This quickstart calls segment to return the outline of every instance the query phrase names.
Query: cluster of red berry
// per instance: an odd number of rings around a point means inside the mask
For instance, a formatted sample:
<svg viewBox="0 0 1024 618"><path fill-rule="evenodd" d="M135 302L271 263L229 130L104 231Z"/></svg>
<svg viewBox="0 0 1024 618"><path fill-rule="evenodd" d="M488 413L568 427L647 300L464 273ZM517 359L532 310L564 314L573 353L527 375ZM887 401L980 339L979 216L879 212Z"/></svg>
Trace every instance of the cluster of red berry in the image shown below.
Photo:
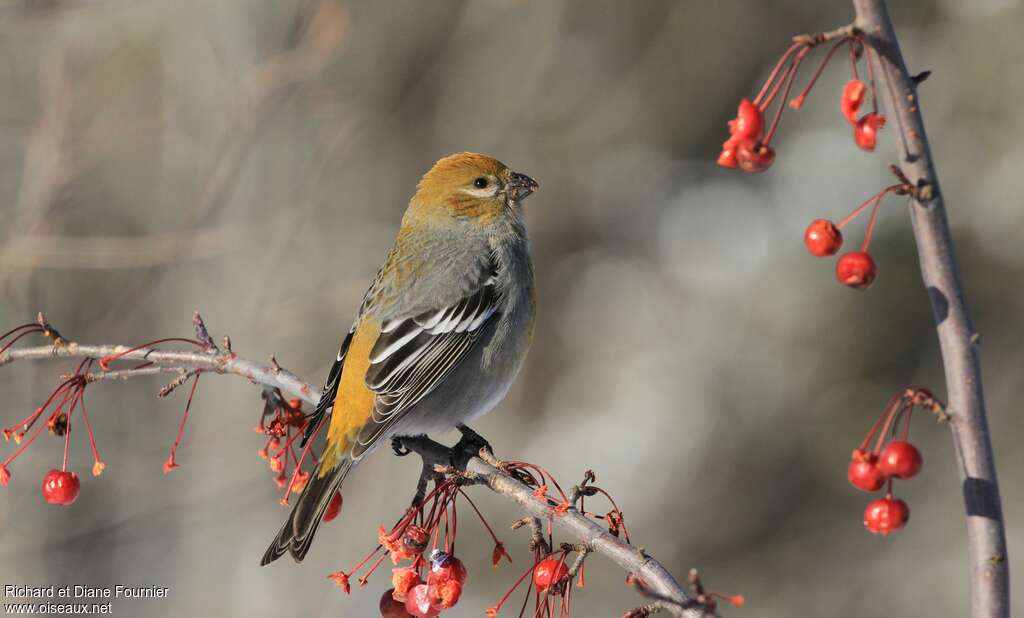
<svg viewBox="0 0 1024 618"><path fill-rule="evenodd" d="M825 42L836 41L799 95L789 101L788 106L794 109L801 109L813 87L836 52L845 46L848 51L852 77L844 87L840 97L840 111L853 130L855 145L869 152L875 150L879 131L885 126L886 118L879 111L873 62L866 61L868 76L867 82L860 80L858 64L863 56L877 56L857 29L846 29L835 33L795 37L794 41L780 58L753 100L741 99L735 118L729 121L729 138L724 142L717 163L724 168L738 168L747 172L762 172L774 162L775 152L770 145L776 132L791 89L803 60L815 46ZM858 289L868 288L877 278L877 267L868 249L882 199L886 194L907 195L912 191L904 176L896 169L900 183L886 188L866 201L838 223L825 219L817 219L811 222L804 234L805 245L810 253L818 257L827 257L837 254L843 242L842 228L872 205L872 214L860 249L845 253L836 261L835 276L842 285ZM770 127L765 131L765 114L775 100L779 98ZM862 109L870 98L871 110L862 114Z"/></svg>
<svg viewBox="0 0 1024 618"><path fill-rule="evenodd" d="M457 498L461 497L471 505L494 540L492 563L496 567L503 558L512 561L480 512L461 488L461 478L456 474L438 481L431 491L407 510L390 531L380 526L378 533L378 545L350 570L331 573L328 577L346 592L350 592L350 577L370 565L358 579L359 585L365 585L384 559L389 557L395 566L408 560L408 564L392 570L392 588L381 597L379 608L383 618L433 618L458 603L467 577L467 569L455 555L455 543L458 530ZM341 495L337 493L323 519L328 522L335 517L334 502L341 506ZM423 553L432 546L430 558L425 560Z"/></svg>
<svg viewBox="0 0 1024 618"><path fill-rule="evenodd" d="M851 251L840 256L836 263L835 275L837 280L844 285L857 289L867 289L877 278L877 266L868 251L882 200L887 194L902 195L909 194L912 190L909 184L905 182L899 170L894 168L894 172L902 182L887 187L861 204L838 223L825 219L816 219L809 224L804 234L804 244L810 254L819 257L829 257L836 254L843 244L842 229L854 219L870 207L871 215L859 250Z"/></svg>
<svg viewBox="0 0 1024 618"><path fill-rule="evenodd" d="M432 618L455 605L461 596L464 584L468 575L466 568L459 559L438 549L434 549L431 554L425 583L421 577L418 569L411 567L402 567L394 569L392 578L393 588L385 592L381 599L379 608L383 618ZM427 538L424 530L422 541L425 549Z"/></svg>
<svg viewBox="0 0 1024 618"><path fill-rule="evenodd" d="M895 479L908 480L915 477L921 470L924 461L919 450L907 440L914 406L927 408L938 415L940 419L946 419L944 409L926 388L910 386L893 396L882 413L860 445L853 451L847 471L848 481L856 488L866 492L873 493L887 486L885 497L871 501L864 512L864 525L872 533L886 535L905 526L909 518L909 508L906 502L893 496L893 483ZM876 440L874 448L869 449L871 440Z"/></svg>
<svg viewBox="0 0 1024 618"><path fill-rule="evenodd" d="M17 424L1 429L5 441L14 441L19 447L0 464L0 485L7 485L12 477L8 467L28 449L45 430L63 442L63 459L61 469L50 469L43 477L42 494L47 503L68 506L75 502L80 494L81 483L77 474L67 469L73 418L77 412L84 424L94 460L92 475L99 476L107 466L99 456L84 399L85 390L89 381L87 377L94 363L90 358L79 363L73 374L63 379L42 405ZM22 338L33 333L43 334L55 341L64 341L40 314L38 323L25 324L0 335L0 343L7 341L0 349L1 355Z"/></svg>
<svg viewBox="0 0 1024 618"><path fill-rule="evenodd" d="M864 150L873 151L877 142L877 133L885 125L885 117L879 113L872 65L868 61L869 85L859 80L857 62L867 49L871 53L859 32L851 31L835 36L820 35L795 37L794 41L779 59L753 100L743 98L739 104L736 117L728 122L729 137L723 144L716 164L729 169L738 168L749 173L761 172L769 168L775 160L775 152L770 144L777 130L791 90L802 62L814 47L824 42L840 38L827 54L800 94L789 102L789 108L800 109L835 52L844 46L848 49L853 78L844 88L840 101L840 111L853 128L855 143ZM775 100L779 100L770 127L765 131L764 115ZM869 91L873 110L859 118L858 113Z"/></svg>
<svg viewBox="0 0 1024 618"><path fill-rule="evenodd" d="M205 352L218 352L198 314L193 319L196 329L197 339L179 338L164 338L127 349L121 349L101 359L83 359L70 376L65 376L43 404L21 421L1 431L5 441L14 441L20 447L0 464L0 485L6 485L11 479L9 465L36 441L45 428L64 442L63 466L59 469L51 469L44 477L42 491L44 499L50 504L71 505L81 492L81 482L77 474L68 470L68 456L74 416L79 415L84 426L93 458L92 476L101 476L106 466L99 454L84 397L87 386L104 376L90 373L97 364L102 373L111 372L110 364L124 359L130 354L168 342L185 343ZM175 440L163 467L165 474L178 467L176 454L182 438L202 370L197 369L181 374L159 392L158 396L164 397L190 380L191 387ZM69 344L40 314L36 323L25 324L0 335L0 355L21 339L33 333L47 336L57 347ZM127 371L142 370L152 366L148 361L131 366ZM267 428L272 435L278 431L279 424L272 423ZM287 418L287 425L294 425L297 418L293 415ZM296 413L302 417L300 407Z"/></svg>
<svg viewBox="0 0 1024 618"><path fill-rule="evenodd" d="M302 401L296 398L286 401L278 389L265 388L262 395L265 403L259 424L253 430L267 436L266 443L257 451L260 458L268 461L270 469L275 475L274 480L278 487L285 489L285 494L281 501L286 504L288 496L293 493L301 493L310 477L310 473L303 468L308 456L312 461L312 466L316 466L318 459L312 451L313 440L309 440L297 453L295 443L305 432L309 418L302 412ZM289 475L289 466L292 471Z"/></svg>

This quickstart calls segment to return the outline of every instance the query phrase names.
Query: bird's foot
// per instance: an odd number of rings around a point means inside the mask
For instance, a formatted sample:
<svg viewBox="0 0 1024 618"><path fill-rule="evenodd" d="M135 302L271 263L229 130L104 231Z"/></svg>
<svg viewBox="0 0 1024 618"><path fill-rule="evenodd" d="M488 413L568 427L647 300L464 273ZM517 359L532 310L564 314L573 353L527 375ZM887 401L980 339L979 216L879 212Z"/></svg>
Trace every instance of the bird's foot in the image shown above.
<svg viewBox="0 0 1024 618"><path fill-rule="evenodd" d="M412 451L407 448L400 437L394 437L391 441L391 447L393 451L396 456L403 457L410 454Z"/></svg>
<svg viewBox="0 0 1024 618"><path fill-rule="evenodd" d="M479 434L464 424L459 424L456 428L463 434L452 450L458 453L464 453L471 457L480 455L481 451L485 451L493 457L493 450L489 442Z"/></svg>

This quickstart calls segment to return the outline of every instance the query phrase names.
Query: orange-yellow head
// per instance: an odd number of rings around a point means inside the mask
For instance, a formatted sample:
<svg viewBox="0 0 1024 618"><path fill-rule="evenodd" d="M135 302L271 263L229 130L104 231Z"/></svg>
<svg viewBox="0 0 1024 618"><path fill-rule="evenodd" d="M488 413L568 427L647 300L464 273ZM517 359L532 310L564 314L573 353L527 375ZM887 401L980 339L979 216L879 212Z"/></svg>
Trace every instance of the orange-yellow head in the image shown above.
<svg viewBox="0 0 1024 618"><path fill-rule="evenodd" d="M538 188L538 183L528 176L513 171L495 158L478 153L462 152L440 159L420 180L417 191L410 204L410 210L421 216L448 216L458 218L478 218L482 220L489 220L499 216L513 205L524 199Z"/></svg>

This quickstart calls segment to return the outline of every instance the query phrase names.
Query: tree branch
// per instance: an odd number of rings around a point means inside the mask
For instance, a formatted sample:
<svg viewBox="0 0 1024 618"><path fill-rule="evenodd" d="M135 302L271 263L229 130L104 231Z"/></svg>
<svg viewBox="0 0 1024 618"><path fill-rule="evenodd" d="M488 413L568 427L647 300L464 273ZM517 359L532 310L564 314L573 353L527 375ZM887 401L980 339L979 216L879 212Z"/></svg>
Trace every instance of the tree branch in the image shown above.
<svg viewBox="0 0 1024 618"><path fill-rule="evenodd" d="M967 520L973 617L1009 617L1009 580L1007 548L996 472L986 415L977 345L978 337L972 325L960 281L943 200L921 113L917 92L917 80L909 74L884 0L853 0L859 26L875 54L869 54L868 61L875 64L890 93L890 106L900 133L899 150L904 163L900 165L917 189L910 203L910 213L918 249L923 281L930 297L935 316L953 422L950 423L956 455L960 465Z"/></svg>
<svg viewBox="0 0 1024 618"><path fill-rule="evenodd" d="M573 507L563 514L556 514L546 501L537 498L532 489L499 468L496 461L486 461L479 456L468 454L461 462L454 462L479 484L487 486L495 493L519 505L522 511L532 516L551 521L555 527L592 551L603 555L643 582L651 597L659 599L659 606L674 615L697 618L715 615L695 600L690 598L670 572L644 551L611 534L600 525ZM280 389L315 405L320 397L320 390L275 363L263 365L239 357L232 352L165 351L146 348L130 351L131 347L116 345L84 345L59 339L52 345L10 350L0 355L0 367L19 360L103 358L124 353L117 360L133 360L151 363L144 367L87 374L89 381L132 378L167 373L186 374L197 370L214 373L239 375L256 384ZM453 450L426 437L402 439L403 444L423 457L425 463L451 465Z"/></svg>

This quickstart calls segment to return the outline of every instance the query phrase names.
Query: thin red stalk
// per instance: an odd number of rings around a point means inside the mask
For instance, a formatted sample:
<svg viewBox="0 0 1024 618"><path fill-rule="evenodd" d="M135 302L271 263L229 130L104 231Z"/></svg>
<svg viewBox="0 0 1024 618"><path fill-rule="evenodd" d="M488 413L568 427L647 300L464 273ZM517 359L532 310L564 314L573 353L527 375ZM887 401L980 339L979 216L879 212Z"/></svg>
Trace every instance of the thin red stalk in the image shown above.
<svg viewBox="0 0 1024 618"><path fill-rule="evenodd" d="M786 87L776 111L772 124L763 141L764 145L768 145L773 137L779 125L783 111L786 106L786 101L789 97L790 92L795 79L796 74L800 64L811 48L805 48L794 58L792 66L788 74L788 78L784 78L786 82Z"/></svg>
<svg viewBox="0 0 1024 618"><path fill-rule="evenodd" d="M102 369L107 370L109 363L135 351L165 343L173 342L188 343L196 346L205 349L204 344L192 339L171 337L173 338L163 338L139 345L129 349L103 358L99 360L100 365Z"/></svg>
<svg viewBox="0 0 1024 618"><path fill-rule="evenodd" d="M355 574L359 570L377 554L383 547L382 545L378 544L376 548L370 552L345 575L348 577ZM385 557L387 554L385 551Z"/></svg>
<svg viewBox="0 0 1024 618"><path fill-rule="evenodd" d="M884 192L877 197L869 220L861 247L861 252L866 252L870 243L876 223L882 199L885 194Z"/></svg>
<svg viewBox="0 0 1024 618"><path fill-rule="evenodd" d="M40 327L39 329L28 330L19 334L0 349L0 355L5 352L18 341L27 335L31 334L44 332ZM19 329L15 329L0 337L1 340Z"/></svg>
<svg viewBox="0 0 1024 618"><path fill-rule="evenodd" d="M525 572L523 572L510 589L494 607L496 610L501 611L499 610L527 576L531 574L536 566L535 564L529 567Z"/></svg>
<svg viewBox="0 0 1024 618"><path fill-rule="evenodd" d="M41 406L19 423L12 425L9 429L13 430L18 427L24 427L23 433L29 431L36 421L59 394L64 394L66 397L66 389L68 385L76 380L76 377L72 377L59 385L51 394L42 406Z"/></svg>
<svg viewBox="0 0 1024 618"><path fill-rule="evenodd" d="M455 544L457 537L458 520L457 515L458 510L453 499L451 512L452 528L451 540L450 553L453 554L455 553Z"/></svg>
<svg viewBox="0 0 1024 618"><path fill-rule="evenodd" d="M35 433L26 440L23 440L18 449L0 465L0 467L5 468L29 446L40 434L45 428L45 424L38 427Z"/></svg>
<svg viewBox="0 0 1024 618"><path fill-rule="evenodd" d="M752 102L756 105L760 105L762 99L777 76L779 72L791 55L797 50L806 45L803 43L793 43L780 58L764 83L761 90Z"/></svg>
<svg viewBox="0 0 1024 618"><path fill-rule="evenodd" d="M375 571L380 565L387 556L386 552L380 556L374 564L370 567L366 573L357 580L361 586L365 586L369 578Z"/></svg>
<svg viewBox="0 0 1024 618"><path fill-rule="evenodd" d="M299 457L296 463L296 474L300 468L306 456L310 451L314 441L324 423L320 423L315 429L310 439L302 449ZM285 491L285 500L287 501L295 481L295 474L293 474L290 482ZM294 436L289 439L286 446L290 446L297 436L305 432L301 431L296 431ZM291 456L294 458L294 451Z"/></svg>
<svg viewBox="0 0 1024 618"><path fill-rule="evenodd" d="M897 415L902 406L904 405L901 397L900 407L890 412L882 429L879 434L873 453L876 457L880 453L882 445L883 444L892 424L893 420Z"/></svg>
<svg viewBox="0 0 1024 618"><path fill-rule="evenodd" d="M786 68L782 75L775 83L768 94L758 106L760 111L765 112L777 96L781 88L786 84L791 82L795 72L795 67L797 62L795 57ZM797 57L800 58L801 54L805 54L805 50L801 50Z"/></svg>
<svg viewBox="0 0 1024 618"><path fill-rule="evenodd" d="M901 440L906 441L909 437L909 433L912 417L914 407L912 403L907 406L906 415L905 413L906 419L901 437Z"/></svg>
<svg viewBox="0 0 1024 618"><path fill-rule="evenodd" d="M857 65L857 56L856 45L860 42L856 39L850 37L847 41L849 46L849 58L853 79L860 81L859 80L859 75Z"/></svg>
<svg viewBox="0 0 1024 618"><path fill-rule="evenodd" d="M903 393L898 393L890 398L881 414L872 427L870 431L862 442L858 450L862 451L866 451L870 442L874 437L885 419L889 417L896 405L902 401L903 397Z"/></svg>
<svg viewBox="0 0 1024 618"><path fill-rule="evenodd" d="M194 396L201 373L197 372L194 377L192 386L190 391L181 423L180 423L177 435L172 447L169 460L174 461L178 447L182 438L183 432L189 416L190 407Z"/></svg>
<svg viewBox="0 0 1024 618"><path fill-rule="evenodd" d="M892 185L883 189L883 190L867 199L839 222L835 225L839 229L841 229L851 221L861 214L865 209L869 207L874 200L880 200L888 192L901 188L901 185Z"/></svg>
<svg viewBox="0 0 1024 618"><path fill-rule="evenodd" d="M92 453L94 458L94 462L100 462L102 461L97 449L91 424L87 414L86 406L84 402L84 388L79 395L79 401L81 408L84 423L86 427Z"/></svg>
<svg viewBox="0 0 1024 618"><path fill-rule="evenodd" d="M606 497L619 517L625 539L626 539L627 543L631 543L630 536L628 532L622 512L613 498L608 492L599 487L595 487L593 488Z"/></svg>
<svg viewBox="0 0 1024 618"><path fill-rule="evenodd" d="M496 544L500 543L500 542L493 530L471 498L460 488L459 492L468 502L476 513L495 543Z"/></svg>
<svg viewBox="0 0 1024 618"><path fill-rule="evenodd" d="M70 436L72 427L71 422L71 416L74 410L74 406L73 404L68 414L67 422L65 430L65 441L62 465L62 471L67 471L67 466L68 454L70 442Z"/></svg>
<svg viewBox="0 0 1024 618"><path fill-rule="evenodd" d="M808 95L835 53L841 46L847 43L847 39L843 38L832 47L826 55L802 91L796 98L802 100Z"/></svg>
<svg viewBox="0 0 1024 618"><path fill-rule="evenodd" d="M18 331L25 329L34 329L35 332L44 332L44 329L39 325L35 323L28 323L13 328L0 336L0 341L1 341L12 334Z"/></svg>
<svg viewBox="0 0 1024 618"><path fill-rule="evenodd" d="M869 86L871 91L873 112L877 113L878 111L877 91L873 63L870 58L865 58L868 72ZM864 45L862 41L862 46L865 50L865 55L870 56L874 51L871 46Z"/></svg>

